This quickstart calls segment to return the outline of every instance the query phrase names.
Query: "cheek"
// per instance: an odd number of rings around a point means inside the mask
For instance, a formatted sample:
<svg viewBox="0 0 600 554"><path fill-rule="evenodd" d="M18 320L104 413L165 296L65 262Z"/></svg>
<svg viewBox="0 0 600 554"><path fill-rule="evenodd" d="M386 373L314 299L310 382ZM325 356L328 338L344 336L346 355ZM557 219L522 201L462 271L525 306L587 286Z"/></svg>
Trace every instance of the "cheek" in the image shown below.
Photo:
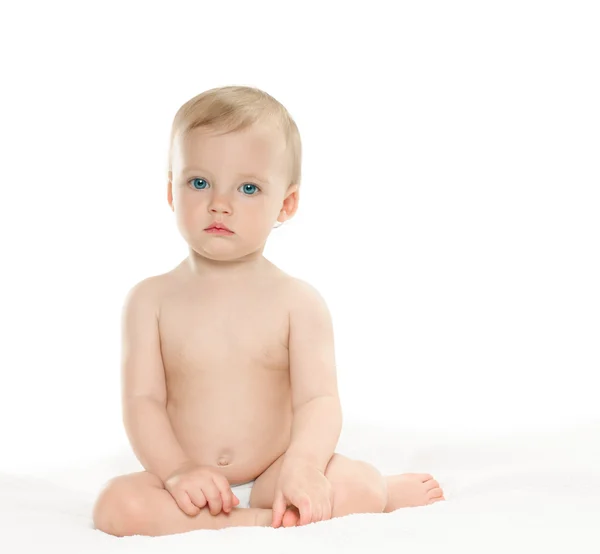
<svg viewBox="0 0 600 554"><path fill-rule="evenodd" d="M201 224L202 222L199 217L202 208L199 204L186 201L182 201L183 199L175 203L175 215L178 223L182 226L188 228L194 227Z"/></svg>
<svg viewBox="0 0 600 554"><path fill-rule="evenodd" d="M261 228L265 227L270 229L271 220L277 217L278 210L271 205L264 203L258 205L258 203L250 209L244 211L243 218L255 227Z"/></svg>

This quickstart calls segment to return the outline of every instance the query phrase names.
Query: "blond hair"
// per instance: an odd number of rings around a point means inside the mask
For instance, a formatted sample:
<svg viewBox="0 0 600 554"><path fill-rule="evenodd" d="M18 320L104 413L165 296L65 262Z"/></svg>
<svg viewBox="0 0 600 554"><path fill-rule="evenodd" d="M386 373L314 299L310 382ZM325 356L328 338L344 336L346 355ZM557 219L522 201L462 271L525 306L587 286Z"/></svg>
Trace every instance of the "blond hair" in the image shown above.
<svg viewBox="0 0 600 554"><path fill-rule="evenodd" d="M282 131L288 155L290 172L288 186L292 184L300 185L302 149L300 135L296 124L286 108L269 94L257 88L244 86L225 86L205 91L185 102L178 110L173 120L168 151L168 171L172 171L172 155L174 142L179 135L183 136L195 128L202 127L221 130L225 133L240 131L258 122L265 122Z"/></svg>

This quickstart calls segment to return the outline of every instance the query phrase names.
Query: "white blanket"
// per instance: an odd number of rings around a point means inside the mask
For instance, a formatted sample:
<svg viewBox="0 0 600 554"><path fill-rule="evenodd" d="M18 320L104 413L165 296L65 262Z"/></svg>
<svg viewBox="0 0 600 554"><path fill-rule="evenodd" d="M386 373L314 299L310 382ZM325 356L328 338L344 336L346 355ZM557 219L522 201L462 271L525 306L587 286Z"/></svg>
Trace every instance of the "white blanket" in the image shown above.
<svg viewBox="0 0 600 554"><path fill-rule="evenodd" d="M143 469L129 449L82 468L72 468L33 476L0 474L0 552L10 554L59 552L63 554L103 552L172 552L183 553L259 551L263 553L378 552L438 554L443 551L466 553L521 552L546 554L552 552L600 553L600 422L551 432L531 432L514 435L441 435L409 433L395 429L346 423L337 451L348 456L372 462L385 474L408 472L431 472L444 488L446 500L426 507L401 509L391 514L360 514L295 528L232 528L216 531L200 531L161 537L114 537L93 529L91 516L93 503L104 482L116 475Z"/></svg>

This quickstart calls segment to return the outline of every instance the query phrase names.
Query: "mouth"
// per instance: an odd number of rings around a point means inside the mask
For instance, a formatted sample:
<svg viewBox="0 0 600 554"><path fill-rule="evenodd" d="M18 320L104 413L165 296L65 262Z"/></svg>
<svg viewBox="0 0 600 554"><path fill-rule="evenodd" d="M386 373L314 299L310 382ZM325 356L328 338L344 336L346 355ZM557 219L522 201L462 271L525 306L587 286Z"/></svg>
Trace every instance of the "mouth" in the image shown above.
<svg viewBox="0 0 600 554"><path fill-rule="evenodd" d="M214 234L230 235L234 234L232 231L225 226L220 224L215 224L217 225L212 225L206 228L205 231L209 233Z"/></svg>

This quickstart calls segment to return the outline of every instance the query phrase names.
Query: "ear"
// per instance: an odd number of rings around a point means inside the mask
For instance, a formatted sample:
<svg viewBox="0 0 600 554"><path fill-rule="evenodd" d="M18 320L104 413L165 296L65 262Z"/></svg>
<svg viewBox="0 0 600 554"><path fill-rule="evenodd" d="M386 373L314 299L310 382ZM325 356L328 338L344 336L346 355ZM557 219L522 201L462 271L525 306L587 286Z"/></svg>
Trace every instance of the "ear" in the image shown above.
<svg viewBox="0 0 600 554"><path fill-rule="evenodd" d="M284 199L282 208L278 217L277 221L283 222L291 218L296 212L298 208L299 198L299 185L295 184L291 184L288 188L285 199Z"/></svg>
<svg viewBox="0 0 600 554"><path fill-rule="evenodd" d="M168 203L171 209L174 211L173 197L172 190L172 173L170 170L168 173L168 186L167 195Z"/></svg>

